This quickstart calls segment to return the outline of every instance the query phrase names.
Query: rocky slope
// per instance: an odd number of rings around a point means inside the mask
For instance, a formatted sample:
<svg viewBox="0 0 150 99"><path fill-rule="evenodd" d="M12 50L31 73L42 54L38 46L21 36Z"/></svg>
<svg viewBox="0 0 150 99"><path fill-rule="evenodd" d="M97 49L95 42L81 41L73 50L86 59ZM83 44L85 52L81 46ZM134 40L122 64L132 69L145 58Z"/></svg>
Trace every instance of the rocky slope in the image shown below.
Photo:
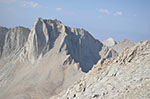
<svg viewBox="0 0 150 99"><path fill-rule="evenodd" d="M0 29L0 34L5 38L1 38L2 41L1 46L0 70L0 97L3 99L33 99L37 98L38 99L51 97L53 95L57 94L61 91L65 89L69 86L75 81L80 79L84 73L82 72L87 72L94 66L92 65L96 64L101 57L108 58L117 56L117 53L113 49L109 49L108 47L103 45L102 43L91 36L86 30L77 28L71 28L66 26L61 22L57 20L49 20L38 18L34 24L31 30L22 27L18 27L11 29L4 28Z"/></svg>
<svg viewBox="0 0 150 99"><path fill-rule="evenodd" d="M98 63L98 64L93 67L91 71L84 75L81 80L75 83L68 89L60 93L59 95L51 97L50 99L149 99L150 97L150 47L150 41L146 41L142 43L139 43L135 46L132 48L128 48L122 52L118 58L114 59L101 59Z"/></svg>

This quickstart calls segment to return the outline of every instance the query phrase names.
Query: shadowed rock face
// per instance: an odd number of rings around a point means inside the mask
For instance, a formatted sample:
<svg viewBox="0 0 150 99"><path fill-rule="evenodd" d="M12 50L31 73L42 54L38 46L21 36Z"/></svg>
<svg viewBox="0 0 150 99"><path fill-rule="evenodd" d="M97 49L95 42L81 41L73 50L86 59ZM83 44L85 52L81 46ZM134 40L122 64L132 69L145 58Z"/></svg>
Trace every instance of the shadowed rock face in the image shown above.
<svg viewBox="0 0 150 99"><path fill-rule="evenodd" d="M87 72L91 69L93 65L97 63L97 61L101 58L99 54L100 50L101 51L103 44L97 40L92 37L88 32L83 29L79 29L67 27L65 27L65 31L67 34L67 36L66 36L64 41L61 47L62 49L66 44L66 49L68 53L66 53L71 55L71 57L76 61L74 62L79 62L81 68L83 72ZM60 50L61 52L61 49Z"/></svg>
<svg viewBox="0 0 150 99"><path fill-rule="evenodd" d="M28 98L30 99L51 97L53 95L57 94L64 89L68 88L72 83L79 80L82 76L84 72L88 72L93 66L93 65L97 63L99 59L103 57L109 58L114 56L118 54L105 46L99 41L93 38L86 30L77 28L72 28L65 26L59 20L54 20L38 18L34 24L31 30L22 27L18 27L11 29L5 29L6 33L4 41L2 49L2 56L0 60L0 96L4 99L11 99L9 98L16 99ZM5 61L1 60L4 58Z"/></svg>
<svg viewBox="0 0 150 99"><path fill-rule="evenodd" d="M8 29L4 27L0 27L0 58L3 51L3 48L5 40L6 33L8 32Z"/></svg>

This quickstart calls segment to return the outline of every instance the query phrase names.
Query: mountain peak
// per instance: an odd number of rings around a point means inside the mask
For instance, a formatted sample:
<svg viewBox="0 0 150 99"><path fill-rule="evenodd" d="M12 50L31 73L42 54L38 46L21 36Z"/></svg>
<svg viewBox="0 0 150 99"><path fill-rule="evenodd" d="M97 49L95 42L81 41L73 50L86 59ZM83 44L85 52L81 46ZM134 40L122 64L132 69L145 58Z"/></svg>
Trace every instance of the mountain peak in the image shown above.
<svg viewBox="0 0 150 99"><path fill-rule="evenodd" d="M35 24L39 22L39 21L42 22L46 23L50 23L55 24L53 23L57 24L59 24L63 23L59 20L57 19L51 20L53 19L44 19L40 17L36 19Z"/></svg>
<svg viewBox="0 0 150 99"><path fill-rule="evenodd" d="M124 39L120 42L133 42L127 39Z"/></svg>
<svg viewBox="0 0 150 99"><path fill-rule="evenodd" d="M115 45L116 44L117 44L115 40L114 39L110 37L111 38L107 38L109 39L103 41L103 44L110 47Z"/></svg>
<svg viewBox="0 0 150 99"><path fill-rule="evenodd" d="M113 45L113 49L117 51L119 53L121 53L124 49L132 47L137 43L131 41L127 39L123 39L125 40L119 41L114 47Z"/></svg>
<svg viewBox="0 0 150 99"><path fill-rule="evenodd" d="M40 16L39 18L38 16L37 21L39 20L43 20Z"/></svg>

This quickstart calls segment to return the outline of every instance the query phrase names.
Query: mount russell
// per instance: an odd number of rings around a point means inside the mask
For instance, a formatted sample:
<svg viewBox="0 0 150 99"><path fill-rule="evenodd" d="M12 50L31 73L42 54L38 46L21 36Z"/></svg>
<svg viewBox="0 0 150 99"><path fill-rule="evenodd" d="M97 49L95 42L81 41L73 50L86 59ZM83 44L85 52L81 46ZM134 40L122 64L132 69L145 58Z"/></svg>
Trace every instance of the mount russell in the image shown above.
<svg viewBox="0 0 150 99"><path fill-rule="evenodd" d="M17 27L9 29L4 27L0 27L0 41L1 39L0 46L0 97L4 99L16 98L20 99L23 98L40 98L49 97L60 92L62 90L70 85L75 81L80 79L84 72L88 72L93 66L95 64L103 57L113 57L117 56L117 52L113 50L104 45L89 34L87 30L76 28L71 28L63 24L57 20L49 20L38 18L34 24L31 30L23 27Z"/></svg>

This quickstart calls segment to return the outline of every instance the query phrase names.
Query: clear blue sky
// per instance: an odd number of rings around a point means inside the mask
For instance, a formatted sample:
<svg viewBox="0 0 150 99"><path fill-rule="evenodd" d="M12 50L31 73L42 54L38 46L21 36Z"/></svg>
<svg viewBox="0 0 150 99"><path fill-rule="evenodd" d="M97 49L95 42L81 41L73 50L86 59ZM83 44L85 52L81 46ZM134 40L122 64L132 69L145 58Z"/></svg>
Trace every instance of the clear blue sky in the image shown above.
<svg viewBox="0 0 150 99"><path fill-rule="evenodd" d="M57 19L63 22L67 26L83 28L90 32L94 37L100 40L103 40L109 38L107 37L112 37L116 40L129 39L129 40L138 41L150 40L150 0L0 0L0 26L11 27L19 26L19 25L27 27L31 29L34 22L38 17L54 19Z"/></svg>

